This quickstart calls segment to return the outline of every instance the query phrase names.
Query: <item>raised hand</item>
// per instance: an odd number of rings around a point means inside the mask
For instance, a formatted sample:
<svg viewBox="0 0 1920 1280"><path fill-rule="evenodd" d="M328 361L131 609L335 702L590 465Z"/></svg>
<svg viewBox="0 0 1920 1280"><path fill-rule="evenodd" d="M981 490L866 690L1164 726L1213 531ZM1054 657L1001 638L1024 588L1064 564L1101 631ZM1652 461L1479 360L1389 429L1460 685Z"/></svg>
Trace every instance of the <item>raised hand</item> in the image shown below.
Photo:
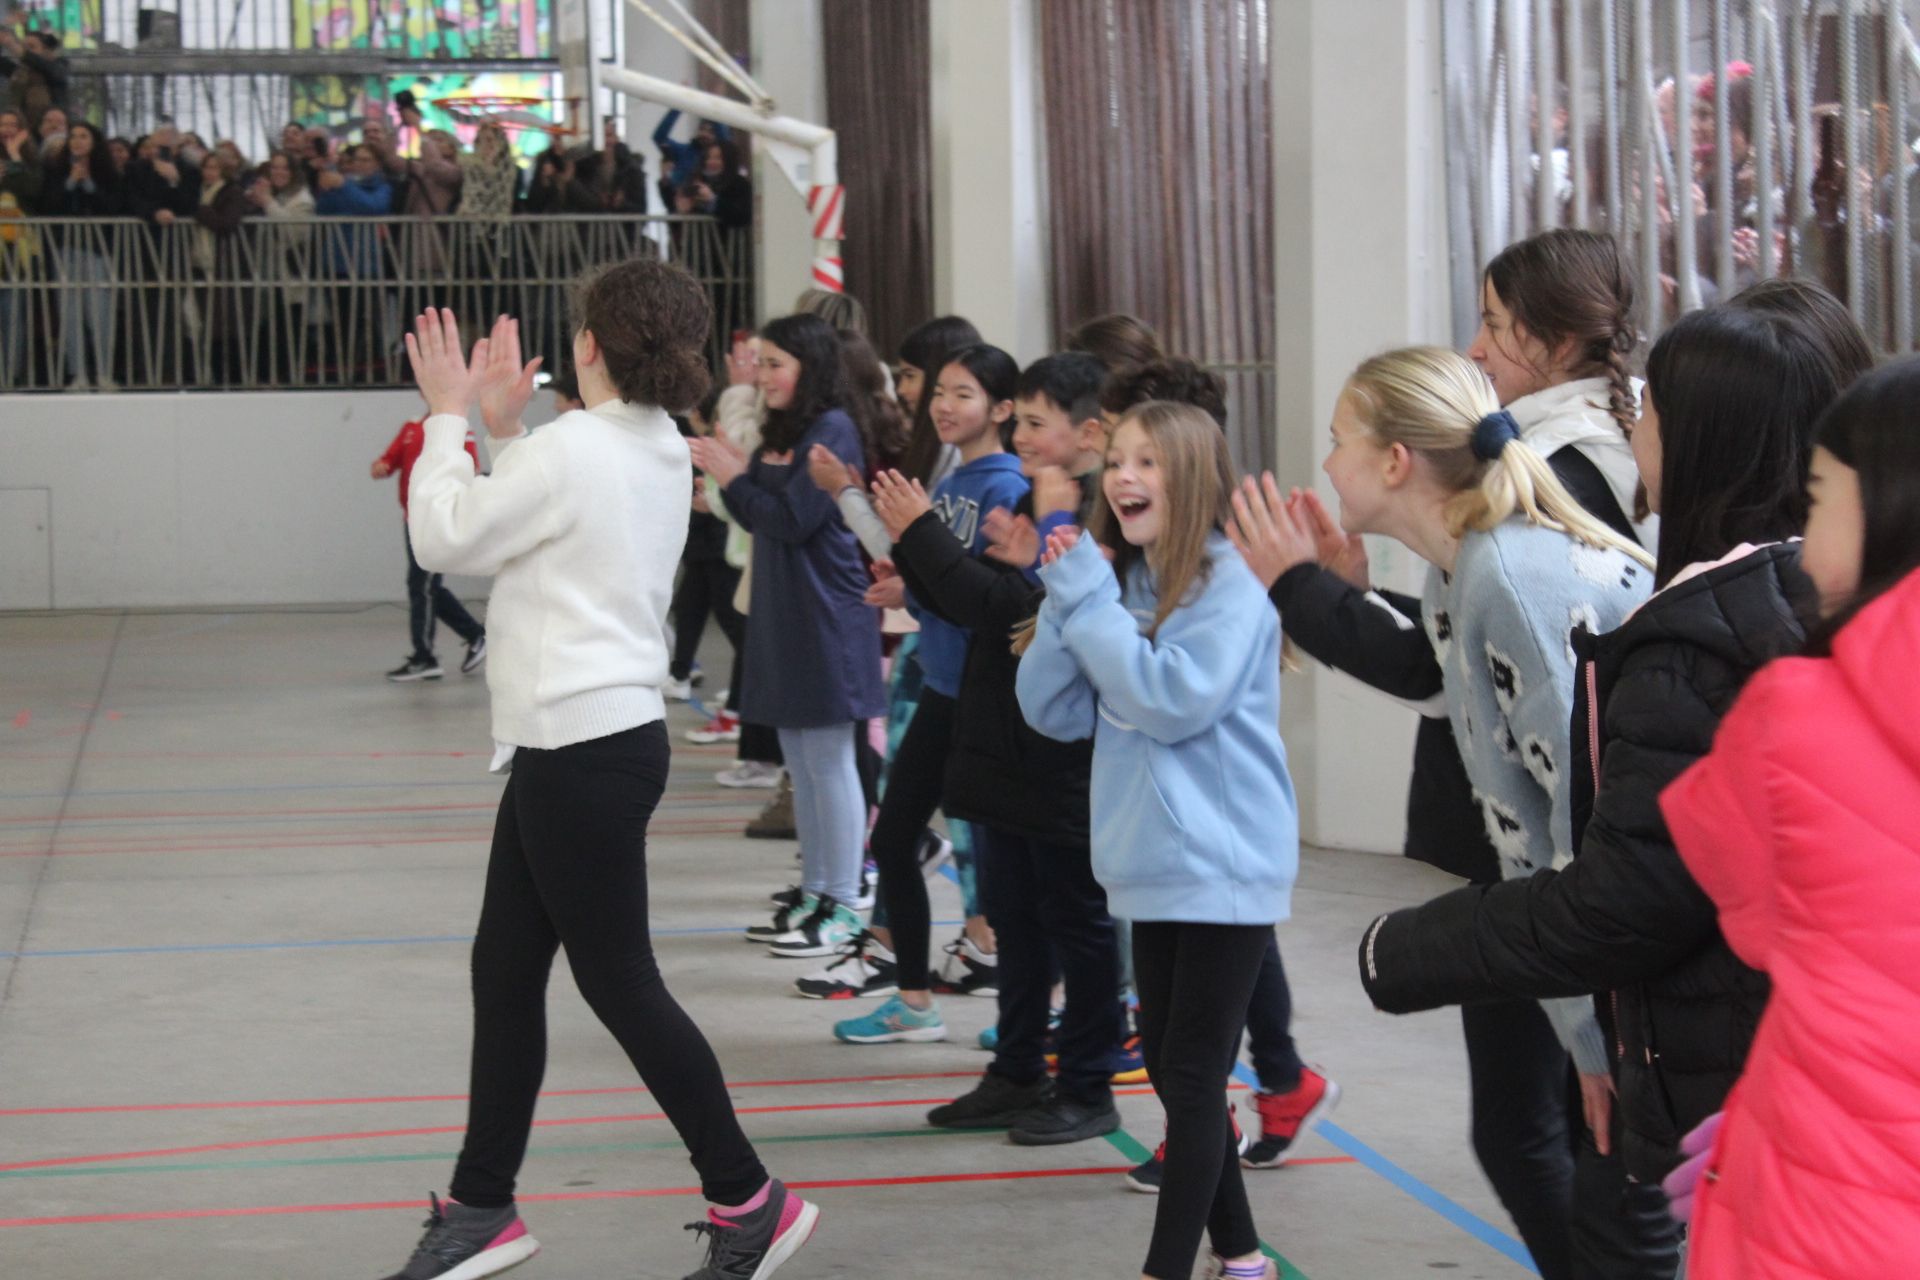
<svg viewBox="0 0 1920 1280"><path fill-rule="evenodd" d="M1046 541L1046 549L1041 562L1043 566L1052 564L1071 551L1080 540L1081 530L1075 526L1064 526L1051 532Z"/></svg>
<svg viewBox="0 0 1920 1280"><path fill-rule="evenodd" d="M723 488L744 473L747 467L747 457L728 442L716 436L690 438L688 442L694 464L708 475L718 487Z"/></svg>
<svg viewBox="0 0 1920 1280"><path fill-rule="evenodd" d="M897 471L890 470L876 477L872 490L872 500L875 512L887 529L889 537L897 541L908 527L933 509L925 492L918 480L910 480Z"/></svg>
<svg viewBox="0 0 1920 1280"><path fill-rule="evenodd" d="M890 560L877 560L872 565L875 580L863 595L863 602L869 606L887 609L905 608L905 585Z"/></svg>
<svg viewBox="0 0 1920 1280"><path fill-rule="evenodd" d="M1310 532L1315 540L1317 560L1350 584L1364 590L1370 588L1370 572L1365 544L1361 536L1348 534L1330 513L1315 490L1295 490L1288 503L1297 523Z"/></svg>
<svg viewBox="0 0 1920 1280"><path fill-rule="evenodd" d="M1271 589L1275 582L1289 570L1303 563L1317 563L1317 548L1313 536L1297 522L1270 472L1259 482L1248 476L1232 496L1234 519L1226 529L1230 540L1265 587Z"/></svg>
<svg viewBox="0 0 1920 1280"><path fill-rule="evenodd" d="M430 414L453 414L464 418L473 406L487 356L488 341L484 338L476 345L471 365L462 355L462 344L453 311L443 308L429 308L417 318L414 332L405 336L406 346L418 388L427 402Z"/></svg>
<svg viewBox="0 0 1920 1280"><path fill-rule="evenodd" d="M534 391L534 377L545 358L537 357L523 366L518 321L503 315L498 317L488 338L475 345L474 362L479 371L478 399L488 433L497 439L508 439L522 433L522 417ZM483 351L485 355L484 367L480 362Z"/></svg>
<svg viewBox="0 0 1920 1280"><path fill-rule="evenodd" d="M815 444L810 449L807 460L809 474L817 487L829 495L836 495L843 489L849 487L860 488L861 480L858 470L843 461L823 444Z"/></svg>
<svg viewBox="0 0 1920 1280"><path fill-rule="evenodd" d="M1081 498L1080 486L1062 467L1046 466L1038 469L1032 480L1034 520L1045 520L1048 516L1061 513L1076 514Z"/></svg>
<svg viewBox="0 0 1920 1280"><path fill-rule="evenodd" d="M1024 515L1015 515L1001 508L995 508L984 516L983 529L989 543L986 556L1024 570L1034 565L1041 553L1040 537L1033 521Z"/></svg>

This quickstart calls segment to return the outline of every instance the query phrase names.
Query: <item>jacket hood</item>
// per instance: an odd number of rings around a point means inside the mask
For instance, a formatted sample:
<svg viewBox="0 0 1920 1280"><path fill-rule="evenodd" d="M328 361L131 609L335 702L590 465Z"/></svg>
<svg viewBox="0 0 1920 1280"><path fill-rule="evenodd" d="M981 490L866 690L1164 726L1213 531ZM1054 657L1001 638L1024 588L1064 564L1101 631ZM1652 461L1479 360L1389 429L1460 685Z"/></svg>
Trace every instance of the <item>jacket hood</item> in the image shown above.
<svg viewBox="0 0 1920 1280"><path fill-rule="evenodd" d="M1920 772L1920 688L1913 677L1920 668L1920 571L1914 571L1870 604L1840 631L1833 644L1833 660L1862 717L1872 723L1907 764Z"/></svg>
<svg viewBox="0 0 1920 1280"><path fill-rule="evenodd" d="M1797 651L1805 634L1805 619L1811 617L1817 601L1816 589L1800 567L1800 543L1794 542L1764 546L1741 558L1680 581L1651 598L1619 629L1601 639L1601 650L1614 658L1633 648L1650 643L1682 643L1702 650L1736 668L1752 670L1783 654L1782 637L1793 637L1785 651Z"/></svg>
<svg viewBox="0 0 1920 1280"><path fill-rule="evenodd" d="M1611 385L1605 378L1588 378L1555 385L1516 400L1506 406L1521 433L1521 439L1544 458L1566 447L1576 447L1601 473L1623 513L1633 514L1640 479L1629 441L1609 409ZM1635 380L1636 399L1643 384Z"/></svg>

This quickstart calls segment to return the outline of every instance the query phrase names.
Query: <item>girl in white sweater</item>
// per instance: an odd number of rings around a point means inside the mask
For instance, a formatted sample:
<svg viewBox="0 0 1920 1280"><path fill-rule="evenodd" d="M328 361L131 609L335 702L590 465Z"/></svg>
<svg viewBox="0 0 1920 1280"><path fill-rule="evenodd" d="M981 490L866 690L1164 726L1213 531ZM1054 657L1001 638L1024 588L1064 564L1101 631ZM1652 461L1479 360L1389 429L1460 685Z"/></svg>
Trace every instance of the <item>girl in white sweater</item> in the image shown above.
<svg viewBox="0 0 1920 1280"><path fill-rule="evenodd" d="M517 324L503 317L465 361L451 311L424 314L407 346L428 411L423 452L411 478L410 529L420 560L440 570L493 576L491 685L496 768L512 768L500 806L472 962L475 1025L468 1129L445 1206L437 1202L415 1255L391 1280L474 1280L525 1261L538 1247L515 1212L513 1196L545 1067L545 990L554 953L563 944L577 984L688 1146L712 1211L695 1229L707 1238L707 1261L688 1280L771 1275L813 1232L819 1211L770 1179L738 1124L718 1062L704 1037L665 988L648 936L647 824L663 793L670 761L661 688L669 676L665 620L693 492L689 451L667 411L687 408L705 388L710 309L702 287L682 270L656 261L631 261L606 271L583 287L572 359L585 405L529 437L520 422L540 360L521 365ZM476 399L486 421L495 470L479 478L462 444Z"/></svg>

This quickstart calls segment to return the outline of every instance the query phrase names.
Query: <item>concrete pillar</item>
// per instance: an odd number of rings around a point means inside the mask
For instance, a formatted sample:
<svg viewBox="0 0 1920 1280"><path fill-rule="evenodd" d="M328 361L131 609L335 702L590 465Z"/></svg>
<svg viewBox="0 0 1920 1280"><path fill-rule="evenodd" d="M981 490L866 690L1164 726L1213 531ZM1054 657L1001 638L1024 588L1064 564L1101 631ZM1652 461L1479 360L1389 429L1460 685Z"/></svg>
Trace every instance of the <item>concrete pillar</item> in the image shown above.
<svg viewBox="0 0 1920 1280"><path fill-rule="evenodd" d="M1038 34L1035 0L930 0L934 281L935 311L965 315L989 339L1025 363L1047 353L1052 345Z"/></svg>
<svg viewBox="0 0 1920 1280"><path fill-rule="evenodd" d="M1275 157L1277 461L1283 484L1317 482L1331 506L1334 497L1319 469L1327 451L1327 423L1346 376L1362 358L1397 345L1449 341L1443 128L1437 9L1427 0L1292 0L1274 6L1271 39ZM1285 680L1285 735L1302 807L1303 839L1323 846L1389 851L1400 848L1414 716L1349 679L1309 663L1310 669ZM1425 566L1397 544L1371 539L1374 581L1417 592Z"/></svg>
<svg viewBox="0 0 1920 1280"><path fill-rule="evenodd" d="M827 123L823 26L819 0L751 0L752 74L772 97L780 114L823 125ZM757 265L759 280L756 314L760 321L791 312L794 299L812 283L811 268L814 248L804 192L798 189L764 151L755 158L754 177L757 211ZM859 164L854 181L883 181L884 165ZM802 182L812 182L803 165Z"/></svg>

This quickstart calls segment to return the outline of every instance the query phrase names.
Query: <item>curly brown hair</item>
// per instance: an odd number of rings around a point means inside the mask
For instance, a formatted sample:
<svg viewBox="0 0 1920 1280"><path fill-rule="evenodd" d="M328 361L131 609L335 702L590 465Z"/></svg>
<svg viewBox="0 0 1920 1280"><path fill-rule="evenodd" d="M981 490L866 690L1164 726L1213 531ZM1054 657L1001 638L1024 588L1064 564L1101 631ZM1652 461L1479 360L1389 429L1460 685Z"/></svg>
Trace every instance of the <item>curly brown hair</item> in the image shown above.
<svg viewBox="0 0 1920 1280"><path fill-rule="evenodd" d="M623 401L652 405L677 414L696 404L712 380L705 349L711 333L712 307L704 287L683 268L654 259L640 258L612 265L586 276L577 287L573 310L579 328L592 333L602 352L607 371Z"/></svg>
<svg viewBox="0 0 1920 1280"><path fill-rule="evenodd" d="M1183 356L1159 359L1113 371L1103 386L1100 397L1101 409L1118 416L1145 402L1160 401L1189 404L1201 409L1224 428L1227 420L1224 385L1218 376Z"/></svg>

